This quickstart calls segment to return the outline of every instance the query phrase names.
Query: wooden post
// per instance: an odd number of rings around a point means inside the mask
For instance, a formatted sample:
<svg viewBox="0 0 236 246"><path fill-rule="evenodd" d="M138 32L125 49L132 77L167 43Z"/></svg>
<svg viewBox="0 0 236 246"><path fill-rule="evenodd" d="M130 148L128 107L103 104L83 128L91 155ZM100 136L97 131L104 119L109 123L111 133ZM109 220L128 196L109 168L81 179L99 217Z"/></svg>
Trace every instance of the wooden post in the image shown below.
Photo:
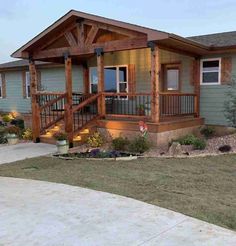
<svg viewBox="0 0 236 246"><path fill-rule="evenodd" d="M97 64L98 82L98 93L103 93L104 91L104 59L103 50L102 48L98 48L94 50L97 56ZM105 105L105 98L103 94L102 96L98 98L98 114L101 116L105 116L105 110L106 112Z"/></svg>
<svg viewBox="0 0 236 246"><path fill-rule="evenodd" d="M195 97L194 105L195 115L196 118L200 116L200 59L196 59L194 62L194 67L195 65L194 72L195 70L194 79L194 93L196 94Z"/></svg>
<svg viewBox="0 0 236 246"><path fill-rule="evenodd" d="M30 60L29 63L30 81L31 102L32 110L32 127L33 141L36 143L40 142L40 117L39 106L37 102L35 93L37 92L37 73L35 63L33 60Z"/></svg>
<svg viewBox="0 0 236 246"><path fill-rule="evenodd" d="M159 48L155 43L151 42L147 45L151 48L151 89L152 93L151 108L152 121L156 123L159 123L160 121L160 110L159 95L160 75L161 68L160 63L160 52Z"/></svg>
<svg viewBox="0 0 236 246"><path fill-rule="evenodd" d="M70 147L73 147L73 117L72 108L73 104L72 95L72 61L68 54L66 54L65 57L65 74L66 86L65 84L66 92L66 96L65 115L65 130L68 135L68 139Z"/></svg>

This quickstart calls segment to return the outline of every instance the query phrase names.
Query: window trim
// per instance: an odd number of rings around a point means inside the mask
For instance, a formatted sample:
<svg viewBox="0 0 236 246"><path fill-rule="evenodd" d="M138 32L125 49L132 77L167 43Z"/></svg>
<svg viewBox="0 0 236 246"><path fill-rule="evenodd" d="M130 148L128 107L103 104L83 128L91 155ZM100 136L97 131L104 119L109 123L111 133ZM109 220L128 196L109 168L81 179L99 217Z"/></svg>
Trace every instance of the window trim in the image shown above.
<svg viewBox="0 0 236 246"><path fill-rule="evenodd" d="M218 58L211 58L201 59L200 64L200 85L220 85L221 83L221 57L216 57ZM218 82L206 83L203 82L203 72L204 74L203 67L203 62L207 62L205 61L219 61ZM213 72L217 72L215 71L210 71Z"/></svg>
<svg viewBox="0 0 236 246"><path fill-rule="evenodd" d="M31 79L30 81L30 72L29 71L25 71L25 85L26 99L30 99L31 98L31 94L29 94L28 91L28 85L30 88ZM27 84L27 74L29 74L28 77L29 75L29 82L28 80L29 84ZM31 93L31 91L29 92Z"/></svg>
<svg viewBox="0 0 236 246"><path fill-rule="evenodd" d="M163 64L163 69L162 69L164 74L163 77L162 87L163 91L172 93L176 92L180 92L182 87L182 79L181 81L182 75L182 66L181 62L176 62L172 63L167 63ZM167 85L167 71L170 69L178 69L179 71L179 75L178 77L179 81L178 86L178 90L168 90Z"/></svg>
<svg viewBox="0 0 236 246"><path fill-rule="evenodd" d="M127 64L123 65L114 65L104 66L104 70L106 68L110 68L115 67L116 69L116 88L117 92L115 93L120 93L120 90L119 85L123 83L126 83L127 85L127 91L126 93L130 92L129 91L129 69ZM127 81L125 82L121 82L119 76L119 68L121 67L126 67L127 75L126 73L127 79ZM91 85L94 84L90 82L92 81L91 74L91 69L96 68L98 67L96 66L91 66L93 67L89 67L89 92L92 93L92 89ZM124 99L128 99L126 98L121 98Z"/></svg>
<svg viewBox="0 0 236 246"><path fill-rule="evenodd" d="M1 72L0 74L0 92L1 90L0 99L4 98L3 97L3 76Z"/></svg>

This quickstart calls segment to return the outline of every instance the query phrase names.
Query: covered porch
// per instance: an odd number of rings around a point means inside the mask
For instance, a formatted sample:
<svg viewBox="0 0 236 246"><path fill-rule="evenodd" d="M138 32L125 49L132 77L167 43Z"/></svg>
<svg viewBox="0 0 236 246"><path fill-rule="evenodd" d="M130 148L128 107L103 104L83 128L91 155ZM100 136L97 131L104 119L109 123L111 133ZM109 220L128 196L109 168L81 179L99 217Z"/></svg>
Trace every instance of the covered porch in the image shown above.
<svg viewBox="0 0 236 246"><path fill-rule="evenodd" d="M115 21L76 12L69 14L59 21L55 23L53 28L44 32L26 47L15 53L15 57L19 56L30 60L29 68L31 81L32 113L33 121L32 127L35 142L39 141L39 136L59 122L63 122L65 130L68 134L71 145L73 144L73 139L78 135L80 131L92 125L103 128L110 128L112 123L122 125L119 130L130 129L138 131L138 122L144 119L150 126L150 131L156 133L200 124L204 122L199 117L199 96L200 92L199 59L205 48L198 44L184 40L179 37L157 31ZM40 91L37 81L37 70L35 64L36 60L65 64L65 91ZM138 67L131 63L123 63L126 58L122 58L117 62L107 58L124 51L137 52L144 49L145 57L137 57L137 62L144 58L143 67ZM84 91L73 91L72 70L73 65L83 66L83 78L81 82L84 86ZM179 60L173 59L163 62L162 51L178 54L189 58L187 65ZM140 80L137 76L140 69L145 69L146 76L141 87ZM183 82L192 88L188 91L184 91L181 85ZM189 79L185 81L182 75L187 69ZM115 73L116 78L114 83L114 75Z"/></svg>

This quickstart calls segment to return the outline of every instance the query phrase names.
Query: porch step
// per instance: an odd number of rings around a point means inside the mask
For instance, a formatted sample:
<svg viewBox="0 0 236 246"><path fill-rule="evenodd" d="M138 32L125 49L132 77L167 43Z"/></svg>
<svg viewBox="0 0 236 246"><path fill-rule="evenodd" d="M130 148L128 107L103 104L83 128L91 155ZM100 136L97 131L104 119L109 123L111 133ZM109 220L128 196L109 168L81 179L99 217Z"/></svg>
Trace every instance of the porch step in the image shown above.
<svg viewBox="0 0 236 246"><path fill-rule="evenodd" d="M85 143L87 140L89 136L95 132L97 128L96 127L95 125L91 125L83 129L76 134L73 139L73 144L75 147ZM53 144L55 145L57 141L53 138L53 134L58 131L64 131L64 125L61 123L56 126L51 128L46 131L46 133L41 135L40 138L40 142L44 143Z"/></svg>

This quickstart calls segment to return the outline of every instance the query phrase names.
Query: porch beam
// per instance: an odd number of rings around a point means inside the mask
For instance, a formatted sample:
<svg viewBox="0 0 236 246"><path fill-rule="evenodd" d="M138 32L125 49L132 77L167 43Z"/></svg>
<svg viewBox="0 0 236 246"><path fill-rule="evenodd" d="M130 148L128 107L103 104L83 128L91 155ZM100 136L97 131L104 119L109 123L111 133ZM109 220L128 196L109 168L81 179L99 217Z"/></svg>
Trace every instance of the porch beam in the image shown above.
<svg viewBox="0 0 236 246"><path fill-rule="evenodd" d="M38 142L40 142L40 113L39 106L36 99L37 85L37 73L35 63L31 58L29 61L30 83L31 100L32 114L32 127L33 141L37 143Z"/></svg>
<svg viewBox="0 0 236 246"><path fill-rule="evenodd" d="M88 45L92 44L98 32L99 28L96 26L92 26L90 31L86 39L85 44Z"/></svg>
<svg viewBox="0 0 236 246"><path fill-rule="evenodd" d="M36 60L37 59L43 59L52 58L63 57L64 53L68 53L72 56L83 56L90 55L94 54L94 49L99 48L103 48L103 52L105 53L107 52L127 50L136 49L147 48L147 38L145 37L146 38L140 37L142 38L133 38L122 40L118 40L101 43L92 44L85 47L82 46L72 47L59 48L34 52L32 57Z"/></svg>
<svg viewBox="0 0 236 246"><path fill-rule="evenodd" d="M73 32L67 32L64 34L67 41L71 47L76 46L77 46L77 42L74 37L72 33Z"/></svg>
<svg viewBox="0 0 236 246"><path fill-rule="evenodd" d="M96 51L95 52L97 57L97 64L98 82L98 93L101 93L101 95L98 99L98 114L101 116L105 116L105 98L103 94L102 94L104 91L104 55L103 50L102 48L98 48L94 50Z"/></svg>
<svg viewBox="0 0 236 246"><path fill-rule="evenodd" d="M72 60L68 53L64 55L65 63L65 76L66 86L65 84L66 92L66 96L65 115L65 130L68 135L68 139L70 147L74 146L73 145L73 122L72 103Z"/></svg>
<svg viewBox="0 0 236 246"><path fill-rule="evenodd" d="M148 45L150 47L151 51L151 89L152 93L151 108L151 113L152 121L156 123L159 123L160 121L160 102L159 104L160 99L159 95L160 79L161 66L160 63L160 49L155 43L151 42L149 42Z"/></svg>
<svg viewBox="0 0 236 246"><path fill-rule="evenodd" d="M78 46L82 49L84 48L85 40L85 33L84 26L84 22L83 18L82 20L78 19L80 20L77 20L77 32Z"/></svg>

